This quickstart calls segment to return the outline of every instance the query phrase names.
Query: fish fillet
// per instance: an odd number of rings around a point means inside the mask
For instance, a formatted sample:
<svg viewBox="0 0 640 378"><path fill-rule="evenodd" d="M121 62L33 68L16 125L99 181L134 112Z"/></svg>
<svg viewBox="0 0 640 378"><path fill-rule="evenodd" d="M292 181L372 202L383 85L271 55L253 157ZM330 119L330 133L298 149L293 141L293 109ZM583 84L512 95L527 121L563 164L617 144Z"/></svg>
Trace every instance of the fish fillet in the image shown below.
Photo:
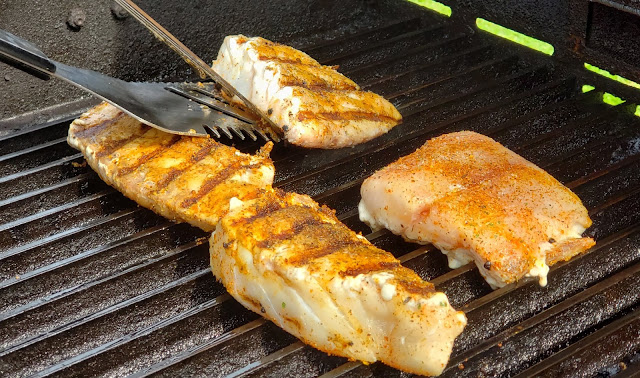
<svg viewBox="0 0 640 378"><path fill-rule="evenodd" d="M559 261L567 260L593 246L595 242L590 238L583 238L582 233L592 224L587 211L577 196L543 170L486 136L467 131L443 135L429 141L415 152L396 161L365 180L361 188L360 219L375 229L386 228L408 240L420 243L432 243L448 256L450 268L455 268L474 260L481 273L492 287L500 287L526 276L537 276L544 287L549 266Z"/></svg>
<svg viewBox="0 0 640 378"><path fill-rule="evenodd" d="M336 71L334 67L323 66L306 54L291 47L278 44L259 37L251 38L239 35L227 36L212 67L217 72L268 116L281 129L289 143L306 147L323 148L339 148L362 143L385 133L401 121L401 115L392 104L377 94L361 90L357 84Z"/></svg>
<svg viewBox="0 0 640 378"><path fill-rule="evenodd" d="M83 152L88 163L104 181L141 205L173 220L185 221L206 231L212 231L222 215L228 211L228 201L234 197L244 199L254 198L273 183L274 167L268 156L272 143L267 144L257 155L244 154L233 148L216 142L209 138L172 135L147 126L126 115L118 109L106 103L102 103L85 113L71 124L67 143Z"/></svg>
<svg viewBox="0 0 640 378"><path fill-rule="evenodd" d="M420 279L414 272L404 267L389 253L379 249L338 221L331 209L320 206L307 196L275 190L253 200L232 199L229 213L222 218L211 238L211 266L214 274L225 286L231 295L248 308L268 318L309 345L328 353L367 363L378 361L411 373L430 375L439 374L447 363L455 337L459 335L466 323L466 317L452 308L445 294L435 291L433 285Z"/></svg>

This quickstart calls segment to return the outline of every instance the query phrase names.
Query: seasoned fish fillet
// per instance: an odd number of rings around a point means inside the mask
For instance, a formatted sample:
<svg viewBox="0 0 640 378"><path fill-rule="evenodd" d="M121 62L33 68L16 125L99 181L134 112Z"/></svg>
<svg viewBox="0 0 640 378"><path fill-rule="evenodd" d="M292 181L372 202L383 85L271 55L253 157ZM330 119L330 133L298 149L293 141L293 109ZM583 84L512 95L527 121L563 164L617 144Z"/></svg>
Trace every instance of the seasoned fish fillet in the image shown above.
<svg viewBox="0 0 640 378"><path fill-rule="evenodd" d="M290 143L306 147L325 148L338 148L362 143L385 133L401 121L401 116L394 106L379 95L361 90L357 84L336 71L334 67L323 66L306 54L291 47L278 44L259 37L252 38L240 35L226 37L212 68L260 109L266 113L275 124L279 126Z"/></svg>
<svg viewBox="0 0 640 378"><path fill-rule="evenodd" d="M543 170L486 136L467 131L444 135L429 141L415 152L396 161L365 180L361 188L360 219L375 229L386 228L408 240L420 243L432 243L448 256L450 268L455 268L474 260L481 273L492 287L500 287L526 276L538 276L542 286L546 285L546 275L550 265L562 260L567 260L593 246L595 242L590 238L583 238L582 233L592 224L587 211L577 196Z"/></svg>
<svg viewBox="0 0 640 378"><path fill-rule="evenodd" d="M172 135L147 126L126 115L118 109L105 102L91 109L71 124L68 136L69 144L83 152L89 164L104 181L138 203L170 219L188 222L207 231L212 231L222 215L228 211L228 201L234 197L244 199L254 198L273 183L274 167L268 156L272 143L267 144L256 156L241 153L236 149L216 142L208 138Z"/></svg>
<svg viewBox="0 0 640 378"><path fill-rule="evenodd" d="M307 196L273 190L254 200L231 200L229 213L222 218L211 238L211 264L214 275L223 283L231 295L248 308L264 316L313 347L329 353L369 363L379 360L389 365L412 373L430 375L439 374L447 363L455 337L459 335L466 323L466 316L451 307L445 294L435 291L433 285L420 279L413 271L403 267L390 253L380 250L339 222L331 210L320 206Z"/></svg>

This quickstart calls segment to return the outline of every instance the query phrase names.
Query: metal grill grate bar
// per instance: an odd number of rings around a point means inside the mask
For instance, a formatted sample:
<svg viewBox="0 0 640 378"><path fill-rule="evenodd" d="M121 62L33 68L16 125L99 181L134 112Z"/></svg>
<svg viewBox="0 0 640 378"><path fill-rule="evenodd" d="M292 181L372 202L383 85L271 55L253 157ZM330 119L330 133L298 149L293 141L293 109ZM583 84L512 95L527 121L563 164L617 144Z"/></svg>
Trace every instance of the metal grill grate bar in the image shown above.
<svg viewBox="0 0 640 378"><path fill-rule="evenodd" d="M449 274L442 276L433 281L436 285L452 279L468 272L472 271L474 268L470 266L466 266L466 267L453 271ZM419 256L433 249L432 247L423 247L408 254L401 257L401 260L405 263L412 258ZM273 358L269 359L269 361L274 360L278 360L283 357L278 354L276 355L280 356L277 359ZM252 364L251 366L256 368L261 365ZM267 363L267 360L261 360L261 364ZM374 238L374 235L368 235L368 238ZM375 234L381 235L381 233L379 232ZM601 243L599 246L603 244ZM298 351L298 349L295 350Z"/></svg>
<svg viewBox="0 0 640 378"><path fill-rule="evenodd" d="M521 378L535 376L545 377L558 376L564 376L570 374L581 375L588 375L595 371L608 371L602 366L616 366L620 370L625 370L627 365L621 366L626 356L631 355L640 351L640 307L632 312L606 326L581 340L581 343L575 343L543 361L543 362L520 373L516 377ZM612 351L611 346L620 346ZM606 339L607 343L601 341Z"/></svg>
<svg viewBox="0 0 640 378"><path fill-rule="evenodd" d="M508 53L468 30L414 18L379 24L376 28L354 32L307 50L325 62L334 63L365 88L387 95L404 110L405 122L386 135L367 144L344 150L314 151L279 145L273 151L279 187L314 195L317 200L338 210L339 218L355 230L369 232L358 219L356 206L363 177L443 132L470 129L490 135L539 164L574 189L581 196L593 215L598 245L588 253L552 267L547 290L530 280L492 292L472 265L451 271L444 256L431 246L415 246L384 230L366 235L374 244L390 251L423 278L432 280L468 313L471 322L456 344L454 359L469 358L468 374L486 358L496 356L505 372L518 373L543 358L508 353L483 340L523 343L527 340L514 332L519 325L550 334L546 326L555 318L587 306L605 293L618 301L615 308L598 310L599 317L576 327L573 335L605 327L593 334L593 344L607 335L625 335L618 318L634 324L624 311L636 311L637 298L622 295L622 287L636 284L640 241L640 179L635 179L640 155L629 143L639 137L637 122L619 109L598 104L599 93L579 94L575 78L551 66ZM64 144L65 123L0 138L2 159L0 209L6 210L4 229L0 230L2 295L5 310L0 315L0 362L23 374L122 375L126 374L179 376L200 374L277 375L303 371L330 376L399 375L398 371L377 364L367 367L314 350L230 299L208 270L206 235L186 225L172 225L102 186L88 168L73 165L81 156ZM556 366L552 364L585 353L568 333L555 339L549 354L560 350L558 343L570 343L568 352L538 366L538 371ZM29 201L54 195L57 199L28 208ZM61 193L95 181L89 192ZM250 152L260 144L248 143L239 147ZM76 309L77 313L64 314L65 308ZM38 327L29 327L29 321L38 321ZM454 364L447 373L459 373ZM33 219L16 216L22 211Z"/></svg>

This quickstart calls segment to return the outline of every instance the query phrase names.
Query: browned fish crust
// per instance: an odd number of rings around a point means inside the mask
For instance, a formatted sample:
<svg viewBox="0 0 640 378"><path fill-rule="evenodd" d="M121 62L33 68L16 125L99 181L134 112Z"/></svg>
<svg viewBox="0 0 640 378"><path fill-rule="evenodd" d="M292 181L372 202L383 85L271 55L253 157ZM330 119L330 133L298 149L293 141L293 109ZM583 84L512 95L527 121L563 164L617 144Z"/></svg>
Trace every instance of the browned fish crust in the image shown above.
<svg viewBox="0 0 640 378"><path fill-rule="evenodd" d="M336 66L324 66L306 54L293 48L258 37L227 36L213 65L215 69L269 117L282 130L285 137L292 144L315 148L340 148L364 142L383 134L401 122L402 116L392 104L379 95L363 90L353 81L337 71Z"/></svg>
<svg viewBox="0 0 640 378"><path fill-rule="evenodd" d="M313 347L330 354L370 363L377 360L415 374L438 374L445 366L455 338L466 324L465 316L451 308L445 295L437 292L432 284L423 280L413 271L404 267L391 253L381 250L340 222L331 209L317 204L308 196L274 190L268 190L254 200L232 203L230 212L222 218L211 239L211 264L214 275L223 283L231 295L246 307L267 318Z"/></svg>
<svg viewBox="0 0 640 378"><path fill-rule="evenodd" d="M149 127L124 114L107 103L103 103L90 110L71 124L68 139L70 145L82 151L91 167L97 172L103 180L143 206L149 208L170 219L188 222L211 232L220 218L228 209L229 200L234 197L245 199L255 198L271 185L274 171L273 164L268 156L272 143L267 144L256 156L241 153L237 150L208 138L173 135Z"/></svg>
<svg viewBox="0 0 640 378"><path fill-rule="evenodd" d="M490 138L474 132L462 131L433 138L414 152L401 158L367 178L362 185L361 219L375 227L385 227L409 240L433 244L448 255L452 268L474 260L482 274L492 286L499 287L515 282L526 276L536 276L544 286L549 266L584 252L596 243L593 239L581 235L592 223L587 211L577 196L548 173Z"/></svg>
<svg viewBox="0 0 640 378"><path fill-rule="evenodd" d="M269 191L250 203L244 217L232 223L236 238L252 248L261 249L295 248L296 252L287 255L282 262L295 267L305 266L329 280L336 276L345 277L368 273L385 271L395 275L410 292L425 294L435 292L433 285L423 280L411 270L403 267L393 255L374 246L365 238L355 233L337 219L333 211L325 206L320 206L307 196L279 191ZM332 269L325 270L328 260Z"/></svg>

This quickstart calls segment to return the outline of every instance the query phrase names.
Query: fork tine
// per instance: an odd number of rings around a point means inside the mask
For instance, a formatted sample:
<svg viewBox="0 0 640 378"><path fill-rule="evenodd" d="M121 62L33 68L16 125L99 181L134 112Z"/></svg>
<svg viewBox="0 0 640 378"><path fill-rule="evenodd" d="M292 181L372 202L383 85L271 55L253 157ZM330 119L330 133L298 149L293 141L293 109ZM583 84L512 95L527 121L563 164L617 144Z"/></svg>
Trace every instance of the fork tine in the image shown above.
<svg viewBox="0 0 640 378"><path fill-rule="evenodd" d="M231 134L226 126L218 126L218 127L229 139L233 139L233 135Z"/></svg>
<svg viewBox="0 0 640 378"><path fill-rule="evenodd" d="M206 91L195 88L191 88L183 84L169 85L164 88L169 91L216 110L246 122L252 122L256 117L237 108L226 104L215 98L204 94Z"/></svg>
<svg viewBox="0 0 640 378"><path fill-rule="evenodd" d="M245 140L246 139L242 132L241 131L235 128L230 128L231 131L238 136L241 140Z"/></svg>
<svg viewBox="0 0 640 378"><path fill-rule="evenodd" d="M221 134L218 132L217 127L213 126L211 126L205 125L207 130L214 134L215 137L220 138L221 138Z"/></svg>
<svg viewBox="0 0 640 378"><path fill-rule="evenodd" d="M244 129L245 133L248 134L253 141L257 141L257 136L255 134L253 129L249 127L248 127Z"/></svg>
<svg viewBox="0 0 640 378"><path fill-rule="evenodd" d="M269 137L261 130L259 129L255 129L256 132L266 141L270 141Z"/></svg>
<svg viewBox="0 0 640 378"><path fill-rule="evenodd" d="M220 138L222 134L233 140L234 134L242 140L246 139L245 132L254 142L258 139L257 134L266 141L272 141L279 142L280 138L276 133L269 129L263 129L256 124L253 115L247 113L232 106L226 105L218 100L218 92L213 83L194 84L190 83L173 83L165 86L165 89L197 103L211 108L204 118L203 123L209 126L216 137Z"/></svg>
<svg viewBox="0 0 640 378"><path fill-rule="evenodd" d="M209 125L218 126L223 126L233 128L241 128L248 124L235 118L227 115L221 112L212 109L211 108L209 112L205 117L203 122Z"/></svg>

